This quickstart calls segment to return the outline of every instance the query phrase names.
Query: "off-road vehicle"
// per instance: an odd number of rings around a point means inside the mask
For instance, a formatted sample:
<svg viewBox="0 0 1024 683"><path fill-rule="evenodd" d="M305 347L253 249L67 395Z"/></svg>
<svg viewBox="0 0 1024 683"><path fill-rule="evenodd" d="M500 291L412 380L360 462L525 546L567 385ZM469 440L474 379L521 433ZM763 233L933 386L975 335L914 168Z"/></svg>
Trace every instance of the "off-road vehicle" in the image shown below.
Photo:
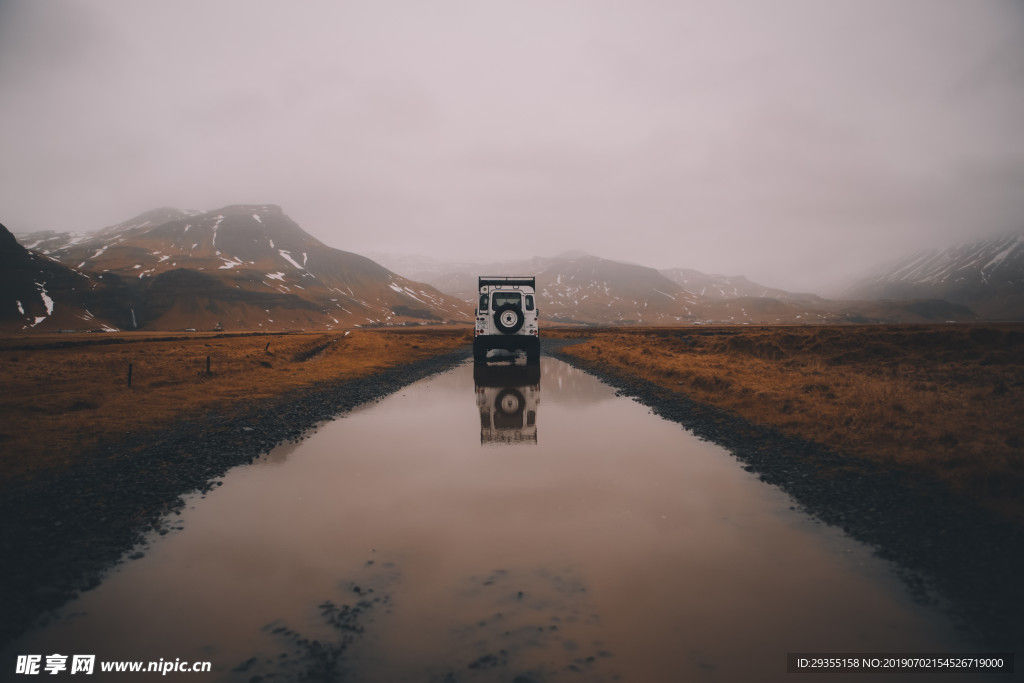
<svg viewBox="0 0 1024 683"><path fill-rule="evenodd" d="M490 351L502 351L512 353L519 351L525 352L528 363L539 363L540 347L538 333L538 314L535 289L535 277L479 277L474 340L474 360L479 363L487 362Z"/></svg>

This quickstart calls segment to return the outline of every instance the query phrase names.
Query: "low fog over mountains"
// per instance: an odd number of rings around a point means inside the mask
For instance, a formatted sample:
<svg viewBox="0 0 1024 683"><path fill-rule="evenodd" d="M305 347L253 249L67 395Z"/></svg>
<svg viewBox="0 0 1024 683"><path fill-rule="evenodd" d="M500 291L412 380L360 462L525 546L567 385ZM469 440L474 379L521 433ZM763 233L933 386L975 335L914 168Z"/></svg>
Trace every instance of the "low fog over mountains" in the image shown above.
<svg viewBox="0 0 1024 683"><path fill-rule="evenodd" d="M42 232L20 235L21 244L5 229L0 230L0 259L3 293L0 303L0 326L9 330L106 329L221 329L244 330L329 329L357 326L470 322L478 275L536 275L542 319L555 324L639 324L921 322L1024 319L1024 235L980 241L941 251L923 251L868 275L848 290L848 298L835 300L763 286L744 277L716 275L683 268L661 270L603 258L578 251L524 261L493 263L447 262L423 257L376 253L370 258L327 246L301 228L276 205L234 205L207 212L160 208L89 234Z"/></svg>
<svg viewBox="0 0 1024 683"><path fill-rule="evenodd" d="M846 293L852 297L869 298L906 299L926 297L942 299L967 306L983 318L998 320L1021 320L1024 312L1024 234L964 243L944 250L924 250L899 259L856 283Z"/></svg>

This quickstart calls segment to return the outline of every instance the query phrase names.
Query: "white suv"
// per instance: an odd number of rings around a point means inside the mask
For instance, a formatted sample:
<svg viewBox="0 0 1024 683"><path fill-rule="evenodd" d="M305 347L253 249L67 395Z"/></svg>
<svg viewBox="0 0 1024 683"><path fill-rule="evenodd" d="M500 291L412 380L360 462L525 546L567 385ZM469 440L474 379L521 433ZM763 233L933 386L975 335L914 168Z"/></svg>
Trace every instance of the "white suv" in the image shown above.
<svg viewBox="0 0 1024 683"><path fill-rule="evenodd" d="M478 282L479 301L476 310L474 345L474 360L479 363L486 362L489 351L496 350L510 352L525 351L528 363L539 363L540 347L538 333L538 314L535 289L535 277L479 277Z"/></svg>

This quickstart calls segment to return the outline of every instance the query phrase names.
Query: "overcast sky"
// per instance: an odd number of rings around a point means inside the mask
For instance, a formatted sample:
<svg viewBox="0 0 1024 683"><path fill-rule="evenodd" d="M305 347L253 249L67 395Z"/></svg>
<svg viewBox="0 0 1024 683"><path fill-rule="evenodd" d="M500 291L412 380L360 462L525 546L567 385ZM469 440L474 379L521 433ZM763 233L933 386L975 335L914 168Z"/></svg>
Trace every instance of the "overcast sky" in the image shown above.
<svg viewBox="0 0 1024 683"><path fill-rule="evenodd" d="M749 277L766 285L817 291L860 269L920 247L1024 229L1024 3L1020 0L403 0L173 0L0 0L0 221L15 231L98 229L157 206L207 210L238 203L276 203L314 236L336 248L488 261L582 249L608 258Z"/></svg>

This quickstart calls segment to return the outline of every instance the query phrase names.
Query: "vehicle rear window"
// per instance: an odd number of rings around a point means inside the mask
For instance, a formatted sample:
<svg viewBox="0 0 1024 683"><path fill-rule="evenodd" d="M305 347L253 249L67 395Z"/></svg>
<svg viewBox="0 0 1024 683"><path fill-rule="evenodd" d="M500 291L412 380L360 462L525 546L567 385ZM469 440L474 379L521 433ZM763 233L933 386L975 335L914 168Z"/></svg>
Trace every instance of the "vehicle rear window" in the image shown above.
<svg viewBox="0 0 1024 683"><path fill-rule="evenodd" d="M479 303L479 311L483 312L488 310L488 295L484 294L480 296Z"/></svg>
<svg viewBox="0 0 1024 683"><path fill-rule="evenodd" d="M533 295L525 295L525 309L528 311L532 311L534 308L534 299Z"/></svg>
<svg viewBox="0 0 1024 683"><path fill-rule="evenodd" d="M517 292L495 292L493 295L493 304L495 309L505 305L512 305L517 306L521 305L521 294Z"/></svg>

